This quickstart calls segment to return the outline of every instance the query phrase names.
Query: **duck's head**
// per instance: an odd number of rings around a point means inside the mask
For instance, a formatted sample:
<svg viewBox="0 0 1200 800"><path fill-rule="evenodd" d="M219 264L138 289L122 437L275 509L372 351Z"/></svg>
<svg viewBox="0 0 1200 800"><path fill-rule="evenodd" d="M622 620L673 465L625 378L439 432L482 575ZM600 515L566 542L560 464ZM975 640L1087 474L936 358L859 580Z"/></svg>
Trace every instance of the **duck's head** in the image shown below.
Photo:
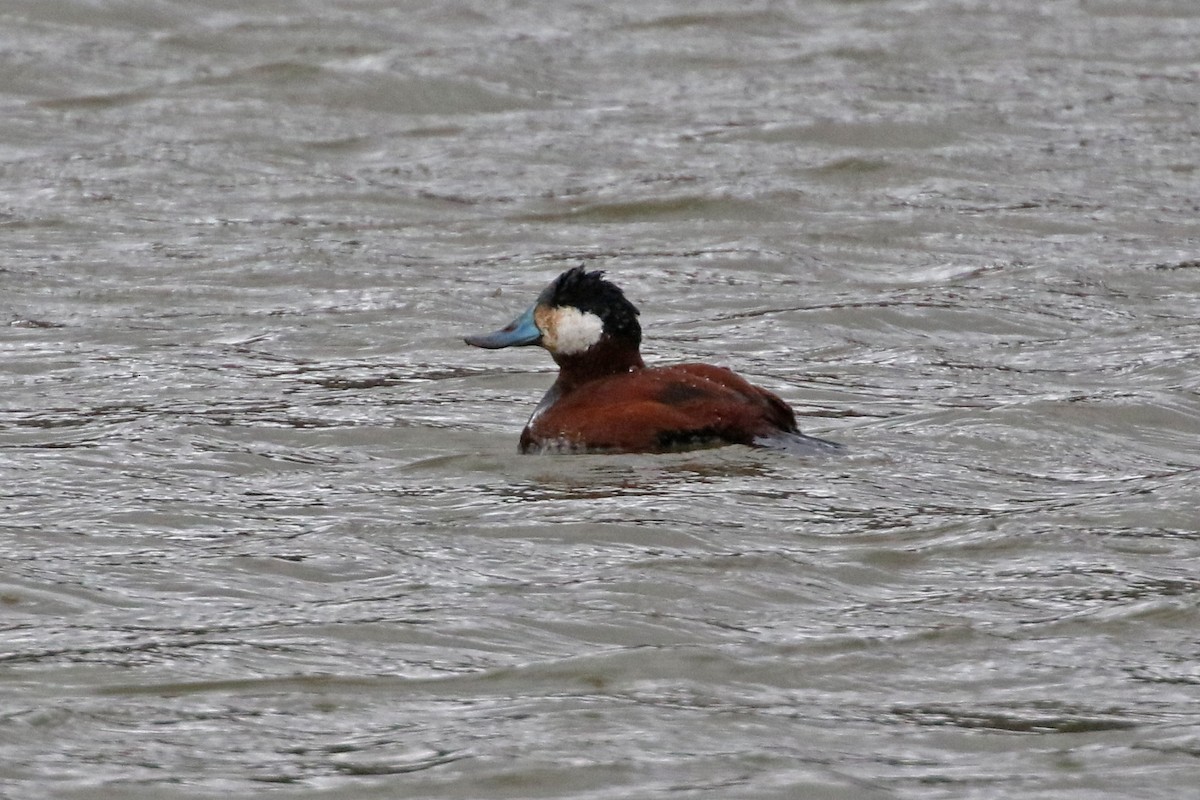
<svg viewBox="0 0 1200 800"><path fill-rule="evenodd" d="M466 336L465 343L484 348L495 349L513 346L539 345L549 351L556 361L582 355L603 343L631 347L635 353L640 345L641 335L637 309L627 300L619 287L604 279L602 271L587 272L581 265L561 274L544 289L531 307L503 328L492 333Z"/></svg>

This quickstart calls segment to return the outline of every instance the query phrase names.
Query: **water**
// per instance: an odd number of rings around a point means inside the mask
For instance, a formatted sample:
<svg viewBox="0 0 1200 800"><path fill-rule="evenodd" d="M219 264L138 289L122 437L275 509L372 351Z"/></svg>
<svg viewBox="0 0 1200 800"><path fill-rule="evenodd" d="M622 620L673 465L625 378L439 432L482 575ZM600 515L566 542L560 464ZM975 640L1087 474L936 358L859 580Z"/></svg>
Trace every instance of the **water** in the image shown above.
<svg viewBox="0 0 1200 800"><path fill-rule="evenodd" d="M1055 798L1195 797L1200 780L1200 446L1197 8L1190 2L1071 2L453 3L8 0L0 9L0 289L4 373L0 403L0 718L0 795L16 798L374 797ZM648 361L703 360L729 365L790 400L807 432L847 443L849 456L807 459L737 447L666 456L516 457L517 433L554 373L544 352L467 349L460 335L507 323L558 271L580 262L607 270L642 310Z"/></svg>

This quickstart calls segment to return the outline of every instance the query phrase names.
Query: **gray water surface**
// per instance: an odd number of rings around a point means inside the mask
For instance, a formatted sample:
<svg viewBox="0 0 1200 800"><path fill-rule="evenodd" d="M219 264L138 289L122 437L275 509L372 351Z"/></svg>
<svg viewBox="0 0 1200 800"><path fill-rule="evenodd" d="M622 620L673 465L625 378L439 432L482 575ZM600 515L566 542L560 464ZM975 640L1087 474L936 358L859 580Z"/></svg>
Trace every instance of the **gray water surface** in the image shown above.
<svg viewBox="0 0 1200 800"><path fill-rule="evenodd" d="M0 795L13 798L383 797L474 798L1185 798L1200 793L1200 58L1200 8L1190 1L582 3L8 0L0 13ZM607 271L641 309L648 362L705 361L730 366L792 402L806 432L847 443L848 456L809 459L737 447L662 456L517 457L517 433L554 374L545 352L467 349L460 336L505 324L558 272L579 263Z"/></svg>

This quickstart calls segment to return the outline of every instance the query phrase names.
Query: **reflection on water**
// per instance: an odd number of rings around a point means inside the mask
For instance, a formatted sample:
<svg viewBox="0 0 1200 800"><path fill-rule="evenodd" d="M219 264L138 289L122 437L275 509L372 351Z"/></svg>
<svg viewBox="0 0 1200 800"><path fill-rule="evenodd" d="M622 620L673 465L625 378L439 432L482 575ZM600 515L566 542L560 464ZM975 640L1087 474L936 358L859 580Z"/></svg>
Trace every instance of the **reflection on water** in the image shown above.
<svg viewBox="0 0 1200 800"><path fill-rule="evenodd" d="M1197 478L1200 423L1194 45L1200 20L1190 3L1132 9L1101 3L929 8L900 1L765 6L486 4L305 8L258 0L219 12L176 3L18 3L0 14L0 210L4 388L0 398L0 534L7 558L0 574L0 795L190 797L228 791L432 797L743 797L1184 796L1197 782ZM648 361L700 360L732 366L794 404L804 431L848 443L848 453L821 459L736 447L657 456L517 457L517 434L554 372L544 353L520 352L498 365L461 344L461 334L506 316L554 275L576 262L610 271L642 309Z"/></svg>

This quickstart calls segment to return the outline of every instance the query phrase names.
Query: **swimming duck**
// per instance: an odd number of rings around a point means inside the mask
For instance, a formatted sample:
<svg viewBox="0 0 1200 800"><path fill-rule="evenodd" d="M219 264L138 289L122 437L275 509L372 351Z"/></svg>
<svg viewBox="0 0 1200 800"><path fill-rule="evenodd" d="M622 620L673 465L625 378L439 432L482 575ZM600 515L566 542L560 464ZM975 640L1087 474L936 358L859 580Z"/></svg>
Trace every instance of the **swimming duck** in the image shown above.
<svg viewBox="0 0 1200 800"><path fill-rule="evenodd" d="M615 284L605 279L602 271L588 272L581 265L563 272L542 291L533 305L505 327L492 333L466 336L465 343L486 349L538 345L549 351L560 370L556 380L536 407L521 434L519 445L521 453L607 452L612 453L653 453L732 444L772 446L805 451L838 450L841 445L799 433L793 409L774 393L750 383L727 368L698 363L646 367L640 354L641 334L638 310Z"/></svg>

